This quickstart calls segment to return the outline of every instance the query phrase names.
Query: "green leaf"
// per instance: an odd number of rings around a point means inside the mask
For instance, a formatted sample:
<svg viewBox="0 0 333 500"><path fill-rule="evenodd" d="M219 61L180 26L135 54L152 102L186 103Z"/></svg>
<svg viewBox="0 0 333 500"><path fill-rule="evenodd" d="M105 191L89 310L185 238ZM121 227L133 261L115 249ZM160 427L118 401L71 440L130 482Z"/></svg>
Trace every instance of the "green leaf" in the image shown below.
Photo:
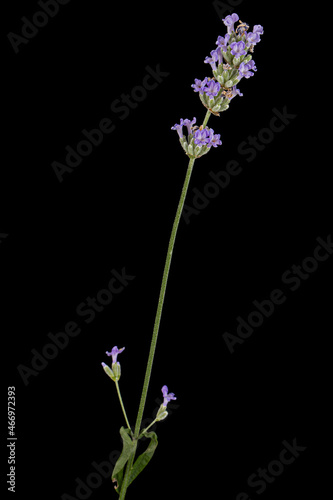
<svg viewBox="0 0 333 500"><path fill-rule="evenodd" d="M145 452L140 455L135 462L131 470L131 473L129 479L128 485L132 483L134 480L142 471L147 465L151 459L155 451L158 444L157 436L155 432L150 432L148 433L144 433L145 437L150 438L150 442Z"/></svg>
<svg viewBox="0 0 333 500"><path fill-rule="evenodd" d="M130 436L129 437L130 430L123 427L121 427L120 432L122 439L123 443L123 447L122 452L117 461L114 467L112 474L112 481L117 483L115 489L119 495L123 480L124 468L127 462L135 451L135 444L132 440Z"/></svg>

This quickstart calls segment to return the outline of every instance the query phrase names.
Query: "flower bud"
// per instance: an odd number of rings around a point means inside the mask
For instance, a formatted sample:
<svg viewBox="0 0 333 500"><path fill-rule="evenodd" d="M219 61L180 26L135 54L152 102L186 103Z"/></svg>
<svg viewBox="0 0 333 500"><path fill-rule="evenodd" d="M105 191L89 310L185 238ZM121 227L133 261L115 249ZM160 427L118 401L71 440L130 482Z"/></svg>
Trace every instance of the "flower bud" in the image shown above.
<svg viewBox="0 0 333 500"><path fill-rule="evenodd" d="M166 407L162 404L159 409L156 416L156 421L160 421L165 419L167 417L168 413L166 410Z"/></svg>
<svg viewBox="0 0 333 500"><path fill-rule="evenodd" d="M103 362L101 363L104 370L107 375L114 381L115 381L115 375L111 368L106 364Z"/></svg>
<svg viewBox="0 0 333 500"><path fill-rule="evenodd" d="M121 367L119 362L117 362L112 364L112 370L114 374L114 381L118 381L120 379L121 373Z"/></svg>

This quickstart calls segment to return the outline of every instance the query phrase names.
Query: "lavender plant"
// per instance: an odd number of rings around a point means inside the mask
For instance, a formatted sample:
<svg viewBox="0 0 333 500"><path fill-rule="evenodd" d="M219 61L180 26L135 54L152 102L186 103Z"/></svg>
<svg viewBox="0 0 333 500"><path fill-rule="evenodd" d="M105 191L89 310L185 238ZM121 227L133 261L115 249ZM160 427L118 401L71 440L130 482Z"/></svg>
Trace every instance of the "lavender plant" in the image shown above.
<svg viewBox="0 0 333 500"><path fill-rule="evenodd" d="M120 349L116 346L106 355L113 357L111 367L102 362L103 369L115 384L126 425L119 430L123 443L123 448L112 474L112 481L116 483L115 488L120 497L120 500L124 500L128 487L150 461L156 449L158 442L156 432L147 432L152 425L166 418L168 414L167 406L170 401L176 399L174 394L170 393L166 384L162 388L163 402L160 407L153 422L145 430L141 427L158 335L167 283L176 236L195 160L208 153L212 149L222 144L220 134L215 134L214 130L206 125L211 115L220 116L220 112L226 111L234 97L243 95L237 87L240 81L252 77L257 69L252 58L253 49L260 41L260 37L263 33L262 25L255 25L251 32L248 25L239 20L239 16L234 13L221 20L227 28L227 32L223 37L219 36L216 42L217 48L210 52L210 57L206 57L205 63L210 64L213 76L206 77L202 80L196 79L192 87L199 95L201 101L207 111L202 125L196 126L196 118L191 119L180 119L180 123L174 125L171 129L177 131L181 146L189 158L189 162L170 238L165 264L145 376L135 427L131 427L125 410L120 391L119 384L121 369L117 356L124 351L124 347ZM134 461L138 444L143 437L150 439L145 451Z"/></svg>

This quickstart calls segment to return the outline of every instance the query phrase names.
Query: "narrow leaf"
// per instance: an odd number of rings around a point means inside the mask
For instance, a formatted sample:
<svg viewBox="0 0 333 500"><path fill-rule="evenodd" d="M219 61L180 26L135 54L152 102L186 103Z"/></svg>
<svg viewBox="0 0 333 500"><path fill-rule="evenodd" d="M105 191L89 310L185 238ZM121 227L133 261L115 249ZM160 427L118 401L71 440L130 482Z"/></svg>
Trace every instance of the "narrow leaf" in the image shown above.
<svg viewBox="0 0 333 500"><path fill-rule="evenodd" d="M117 461L114 467L112 474L112 481L117 483L115 489L119 495L123 479L124 468L127 462L134 452L135 446L134 442L132 440L129 435L130 430L123 427L121 427L120 432L122 439L123 443L123 447L122 452Z"/></svg>
<svg viewBox="0 0 333 500"><path fill-rule="evenodd" d="M148 432L150 433L145 433L145 437L150 438L150 442L145 452L140 455L135 462L131 470L131 473L129 479L129 484L131 484L134 480L142 471L147 465L151 459L155 451L158 444L157 436L155 432Z"/></svg>

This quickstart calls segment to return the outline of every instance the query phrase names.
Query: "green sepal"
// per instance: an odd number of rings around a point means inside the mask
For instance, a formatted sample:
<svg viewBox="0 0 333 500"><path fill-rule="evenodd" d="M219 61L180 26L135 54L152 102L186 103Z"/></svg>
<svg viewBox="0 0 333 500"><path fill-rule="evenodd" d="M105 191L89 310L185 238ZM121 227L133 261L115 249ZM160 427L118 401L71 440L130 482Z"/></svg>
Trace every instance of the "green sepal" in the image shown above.
<svg viewBox="0 0 333 500"><path fill-rule="evenodd" d="M119 381L121 374L121 367L119 363L117 362L112 364L112 370L114 374L114 381Z"/></svg>
<svg viewBox="0 0 333 500"><path fill-rule="evenodd" d="M199 153L201 153L202 147L198 145L197 145L194 150L194 156L197 157L199 156Z"/></svg>
<svg viewBox="0 0 333 500"><path fill-rule="evenodd" d="M198 155L197 158L199 158L208 153L211 149L211 147L207 147L206 145L202 147L200 153L199 157Z"/></svg>
<svg viewBox="0 0 333 500"><path fill-rule="evenodd" d="M220 107L220 111L224 111L228 109L229 107L230 100L228 99L224 99L224 100L221 106Z"/></svg>
<svg viewBox="0 0 333 500"><path fill-rule="evenodd" d="M228 52L222 52L224 59L229 63L231 62L231 58L232 58L230 51L226 51Z"/></svg>
<svg viewBox="0 0 333 500"><path fill-rule="evenodd" d="M150 438L150 442L146 450L140 455L139 455L131 469L128 484L129 486L134 480L142 471L147 465L151 459L157 447L158 443L157 434L154 432L147 432L143 434L146 438Z"/></svg>
<svg viewBox="0 0 333 500"><path fill-rule="evenodd" d="M202 94L203 95L199 94L199 96L201 101L205 107L208 107L207 97L208 99L208 97L206 93Z"/></svg>
<svg viewBox="0 0 333 500"><path fill-rule="evenodd" d="M230 74L229 77L229 79L233 80L236 77L238 77L238 73L239 73L238 69L233 69Z"/></svg>
<svg viewBox="0 0 333 500"><path fill-rule="evenodd" d="M241 55L240 57L234 56L233 57L232 62L233 66L237 66L238 67L241 61Z"/></svg>
<svg viewBox="0 0 333 500"><path fill-rule="evenodd" d="M214 106L215 107L221 104L222 104L224 98L223 94L222 96L221 94L219 98L218 95L215 99ZM212 108L213 110L215 109L213 108Z"/></svg>
<svg viewBox="0 0 333 500"><path fill-rule="evenodd" d="M222 86L224 83L224 79L223 75L219 75L217 78L217 80Z"/></svg>
<svg viewBox="0 0 333 500"><path fill-rule="evenodd" d="M180 137L180 142L182 147L187 154L188 152L188 144L185 137L181 138Z"/></svg>
<svg viewBox="0 0 333 500"><path fill-rule="evenodd" d="M248 54L250 55L247 55L243 61L246 65L252 58L252 55Z"/></svg>
<svg viewBox="0 0 333 500"><path fill-rule="evenodd" d="M217 77L222 75L223 71L223 64L220 64L217 68L217 70L215 71L213 71L214 76L217 78Z"/></svg>
<svg viewBox="0 0 333 500"><path fill-rule="evenodd" d="M227 70L226 69L223 73L223 77L225 82L229 80L230 78L230 72Z"/></svg>
<svg viewBox="0 0 333 500"><path fill-rule="evenodd" d="M112 474L112 482L116 482L115 490L120 494L121 488L123 481L124 467L125 469L126 464L131 457L135 452L135 444L129 435L131 431L121 426L120 433L123 443L123 448L121 454L118 459L114 467Z"/></svg>
<svg viewBox="0 0 333 500"><path fill-rule="evenodd" d="M103 369L108 376L115 382L116 378L115 379L115 375L114 373L110 367L104 363L102 366L103 366Z"/></svg>

